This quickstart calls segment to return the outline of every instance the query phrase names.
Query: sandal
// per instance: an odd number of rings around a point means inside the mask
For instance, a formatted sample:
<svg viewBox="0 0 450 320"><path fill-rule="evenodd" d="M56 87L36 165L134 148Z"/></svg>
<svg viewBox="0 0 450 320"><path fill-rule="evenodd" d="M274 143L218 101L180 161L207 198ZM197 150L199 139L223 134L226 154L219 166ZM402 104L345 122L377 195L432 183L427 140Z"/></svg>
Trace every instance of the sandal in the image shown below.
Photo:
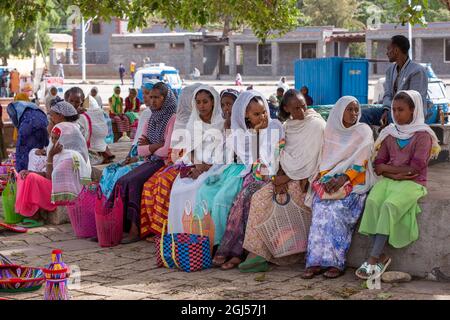
<svg viewBox="0 0 450 320"><path fill-rule="evenodd" d="M355 275L360 279L364 280L368 280L372 272L371 268L367 261L366 261L355 271Z"/></svg>
<svg viewBox="0 0 450 320"><path fill-rule="evenodd" d="M384 262L378 262L377 264L373 265L369 264L367 261L362 264L361 267L356 270L355 275L359 278L363 280L367 280L374 274L378 275L376 276L381 276L386 270L390 264L392 260L393 259L389 258L383 263Z"/></svg>
<svg viewBox="0 0 450 320"><path fill-rule="evenodd" d="M135 237L131 238L127 237L127 238L122 239L121 244L129 244L137 242L141 240L140 237Z"/></svg>
<svg viewBox="0 0 450 320"><path fill-rule="evenodd" d="M335 267L332 267L328 269L323 275L325 278L332 279L337 278L343 275L344 273L345 272Z"/></svg>
<svg viewBox="0 0 450 320"><path fill-rule="evenodd" d="M212 260L213 266L217 268L222 266L226 261L226 257L222 256L216 256L215 258L214 256L213 262Z"/></svg>
<svg viewBox="0 0 450 320"><path fill-rule="evenodd" d="M267 261L262 257L258 256L250 259L247 259L239 265L239 268L241 271L245 270L252 269L259 267L261 265L267 264Z"/></svg>
<svg viewBox="0 0 450 320"><path fill-rule="evenodd" d="M29 219L24 219L21 223L17 224L17 226L29 229L34 228L41 227L45 224L42 222L37 220Z"/></svg>
<svg viewBox="0 0 450 320"><path fill-rule="evenodd" d="M301 277L303 279L311 279L315 276L321 274L323 271L321 267L319 266L314 266L316 267L312 267L306 268Z"/></svg>
<svg viewBox="0 0 450 320"><path fill-rule="evenodd" d="M235 268L239 266L240 263L242 263L242 261L241 259L237 257L233 257L221 266L221 269L224 270L230 270Z"/></svg>

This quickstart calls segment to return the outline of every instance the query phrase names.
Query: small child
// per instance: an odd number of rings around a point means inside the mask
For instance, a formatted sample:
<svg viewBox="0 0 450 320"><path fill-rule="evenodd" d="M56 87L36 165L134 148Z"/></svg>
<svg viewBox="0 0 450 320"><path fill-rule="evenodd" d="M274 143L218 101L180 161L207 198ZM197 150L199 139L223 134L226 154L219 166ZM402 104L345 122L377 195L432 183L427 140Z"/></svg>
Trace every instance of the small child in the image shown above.
<svg viewBox="0 0 450 320"><path fill-rule="evenodd" d="M123 105L124 107L123 99L124 98L120 97L121 89L119 85L114 88L114 93L112 97L109 98L110 112L110 116L114 123L116 123L118 132L121 136L125 136L130 130L130 122L128 117L124 114L124 110Z"/></svg>
<svg viewBox="0 0 450 320"><path fill-rule="evenodd" d="M416 217L421 211L417 201L427 194L426 184L427 178L427 168L429 159L438 155L440 151L437 137L430 127L424 123L423 104L421 95L416 91L410 90L408 91L400 91L394 98L392 105L392 116L395 122L384 128L375 144L375 150L379 149L374 163L376 174L383 177L374 185L368 196L359 230L363 234L368 235L372 241L372 247L369 258L356 272L357 277L367 280L373 273L381 275L387 268L391 262L391 258L382 253L387 242L395 248L402 248L417 240L419 233Z"/></svg>

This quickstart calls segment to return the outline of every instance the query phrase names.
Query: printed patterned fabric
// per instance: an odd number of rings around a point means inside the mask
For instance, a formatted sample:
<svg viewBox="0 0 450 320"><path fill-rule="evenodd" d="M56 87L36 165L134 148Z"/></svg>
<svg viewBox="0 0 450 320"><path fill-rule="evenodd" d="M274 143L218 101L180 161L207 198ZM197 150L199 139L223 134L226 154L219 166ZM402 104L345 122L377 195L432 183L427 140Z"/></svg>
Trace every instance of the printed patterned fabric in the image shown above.
<svg viewBox="0 0 450 320"><path fill-rule="evenodd" d="M335 267L341 270L345 269L346 255L350 246L353 232L356 224L362 212L367 194L360 194L352 193L343 200L321 200L318 196L314 196L312 208L313 216L308 241L308 250L306 260L306 267L318 266L327 267Z"/></svg>
<svg viewBox="0 0 450 320"><path fill-rule="evenodd" d="M148 236L152 233L157 235L161 235L164 222L167 223L170 199L170 193L173 183L179 172L178 168L174 167L163 167L156 173L145 183L142 194L140 219L141 223L141 231L140 229L141 238L144 238Z"/></svg>

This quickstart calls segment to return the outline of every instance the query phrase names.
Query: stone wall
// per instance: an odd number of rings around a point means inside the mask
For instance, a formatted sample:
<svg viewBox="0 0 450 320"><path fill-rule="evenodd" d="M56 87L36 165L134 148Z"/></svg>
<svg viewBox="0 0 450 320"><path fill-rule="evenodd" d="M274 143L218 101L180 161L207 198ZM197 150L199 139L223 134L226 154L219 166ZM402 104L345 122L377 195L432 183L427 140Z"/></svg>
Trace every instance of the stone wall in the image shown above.
<svg viewBox="0 0 450 320"><path fill-rule="evenodd" d="M272 76L272 66L257 66L257 44L242 44L243 54L243 76L247 75L256 76Z"/></svg>
<svg viewBox="0 0 450 320"><path fill-rule="evenodd" d="M444 63L444 44L443 39L423 39L423 47L422 62L428 62L432 63L432 67L434 71L437 75L450 75L450 63Z"/></svg>
<svg viewBox="0 0 450 320"><path fill-rule="evenodd" d="M300 44L296 43L287 43L285 44L279 44L279 59L278 74L285 76L294 76L294 67L295 61L299 59L300 55Z"/></svg>
<svg viewBox="0 0 450 320"><path fill-rule="evenodd" d="M389 246L385 253L392 258L392 263L388 270L407 272L414 276L425 277L435 268L440 268L440 270L446 274L450 274L450 233L449 229L450 223L450 162L430 166L428 173L428 195L419 201L422 211L418 216L419 234L419 239L415 242L405 248L399 249L395 249ZM351 267L357 268L367 259L369 252L369 239L355 232L350 250L348 256L347 264Z"/></svg>

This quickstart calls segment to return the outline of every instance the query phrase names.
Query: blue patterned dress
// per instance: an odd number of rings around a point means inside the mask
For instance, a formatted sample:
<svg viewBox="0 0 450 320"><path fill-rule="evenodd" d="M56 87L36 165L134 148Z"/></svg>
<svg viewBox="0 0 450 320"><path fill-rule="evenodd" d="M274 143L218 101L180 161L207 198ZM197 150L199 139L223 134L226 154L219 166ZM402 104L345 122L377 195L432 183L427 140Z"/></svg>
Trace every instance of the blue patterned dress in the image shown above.
<svg viewBox="0 0 450 320"><path fill-rule="evenodd" d="M313 216L309 234L307 255L306 260L306 267L320 266L325 268L328 267L335 267L341 270L345 269L346 255L350 247L353 232L357 222L363 211L367 194L360 194L353 193L341 200L321 200L316 194L314 197L312 207Z"/></svg>
<svg viewBox="0 0 450 320"><path fill-rule="evenodd" d="M30 151L35 148L41 149L48 145L49 139L47 129L48 123L47 116L40 110L27 108L23 113L20 119L20 123L18 129L18 137L16 145L16 170L19 172L28 168L29 156Z"/></svg>

